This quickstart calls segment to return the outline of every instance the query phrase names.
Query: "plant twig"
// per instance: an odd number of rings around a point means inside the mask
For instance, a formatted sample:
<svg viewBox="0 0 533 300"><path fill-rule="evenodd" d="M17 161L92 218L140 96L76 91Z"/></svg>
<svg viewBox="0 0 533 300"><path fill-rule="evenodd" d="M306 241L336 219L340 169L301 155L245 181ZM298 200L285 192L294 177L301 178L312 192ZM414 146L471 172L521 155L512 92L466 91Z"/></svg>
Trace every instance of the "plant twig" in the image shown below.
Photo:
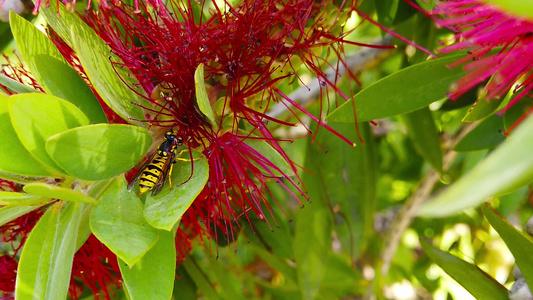
<svg viewBox="0 0 533 300"><path fill-rule="evenodd" d="M388 232L385 237L383 250L380 257L381 266L380 267L380 277L385 278L388 273L392 259L398 247L401 237L406 229L409 227L423 203L430 198L431 191L439 180L441 175L435 169L431 169L422 180L417 189L402 207L396 216ZM475 123L470 123L462 127L459 133L453 137L449 138L444 144L448 147L443 157L443 169L447 170L458 154L451 149L469 132L477 126L479 122Z"/></svg>

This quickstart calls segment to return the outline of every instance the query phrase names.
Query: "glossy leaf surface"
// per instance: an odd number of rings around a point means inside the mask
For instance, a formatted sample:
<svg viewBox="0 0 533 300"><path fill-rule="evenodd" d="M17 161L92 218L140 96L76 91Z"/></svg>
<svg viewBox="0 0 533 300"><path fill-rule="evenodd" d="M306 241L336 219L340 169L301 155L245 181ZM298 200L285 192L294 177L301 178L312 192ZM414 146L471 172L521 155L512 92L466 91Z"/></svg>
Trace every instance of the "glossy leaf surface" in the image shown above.
<svg viewBox="0 0 533 300"><path fill-rule="evenodd" d="M86 180L101 180L108 179L123 173L134 167L146 153L152 141L152 137L148 131L139 127L120 124L96 124L72 129L50 137L46 143L46 150L49 155L61 168L74 177Z"/></svg>
<svg viewBox="0 0 533 300"><path fill-rule="evenodd" d="M73 190L68 188L61 187L43 183L31 183L24 186L23 189L26 193L43 197L59 199L67 201L85 203L92 204L96 204L96 200L93 198L78 191Z"/></svg>
<svg viewBox="0 0 533 300"><path fill-rule="evenodd" d="M485 216L489 221L492 226L498 233L505 243L513 255L516 261L516 263L529 286L533 286L533 258L531 255L531 249L533 249L533 241L530 237L519 231L512 225L498 215L487 205L483 205L483 211Z"/></svg>
<svg viewBox="0 0 533 300"><path fill-rule="evenodd" d="M4 95L0 95L0 138L2 141L0 144L0 170L9 173L26 176L47 176L51 174L45 167L30 154L22 144L11 122L8 107L8 97Z"/></svg>
<svg viewBox="0 0 533 300"><path fill-rule="evenodd" d="M8 106L12 124L20 140L26 149L39 161L58 172L63 173L63 170L50 158L45 149L46 140L51 136L69 129L90 124L88 118L76 106L71 103L56 97L44 94L22 94L9 97Z"/></svg>
<svg viewBox="0 0 533 300"><path fill-rule="evenodd" d="M463 56L452 56L432 60L411 66L394 73L384 78L364 89L354 96L352 100L355 104L355 110L358 122L368 121L411 112L427 106L433 102L444 98L453 83L464 75L464 71L460 68L454 68L450 69L448 65L460 59ZM327 119L331 121L342 122L354 122L354 113L352 102L350 101L343 104L329 115Z"/></svg>
<svg viewBox="0 0 533 300"><path fill-rule="evenodd" d="M57 203L49 208L39 221L28 237L22 252L17 273L16 290L15 295L16 299L65 299L68 293L73 259L76 248L76 242L80 217L85 204L67 203Z"/></svg>
<svg viewBox="0 0 533 300"><path fill-rule="evenodd" d="M13 206L41 205L46 203L50 199L45 197L16 192L0 191L0 205Z"/></svg>
<svg viewBox="0 0 533 300"><path fill-rule="evenodd" d="M166 186L158 195L152 196L148 191L146 199L144 213L144 217L152 227L169 231L175 226L202 190L207 182L209 174L209 167L206 160L202 154L201 158L192 162L188 161L179 161L174 165L172 177L173 189L169 190L167 178ZM184 182L191 176L192 168L194 168L194 172L189 180L185 184ZM201 157L196 154L195 157ZM188 158L188 155L183 156Z"/></svg>
<svg viewBox="0 0 533 300"><path fill-rule="evenodd" d="M90 226L92 233L130 267L134 265L143 257L148 250L152 248L158 239L159 234L157 230L150 226L143 218L143 205L134 193L128 191L124 178L114 179L113 183L102 196L93 211L90 218Z"/></svg>
<svg viewBox="0 0 533 300"><path fill-rule="evenodd" d="M533 181L533 156L530 152L533 147L533 117L530 116L517 128L513 132L510 137L490 154L487 158L472 169L472 170L450 186L447 190L440 194L432 201L424 205L419 211L419 215L427 217L444 217L470 207L479 206L487 197L510 192Z"/></svg>
<svg viewBox="0 0 533 300"><path fill-rule="evenodd" d="M84 81L72 68L66 61L50 39L32 24L13 12L11 12L10 17L11 26L18 48L27 64L33 75L46 92L48 94L56 96L72 103L85 113L92 123L103 123L107 121L103 111L97 99ZM30 44L25 41L32 41Z"/></svg>
<svg viewBox="0 0 533 300"><path fill-rule="evenodd" d="M450 254L434 248L422 239L421 244L426 254L449 275L458 282L477 299L508 299L509 295L507 289L491 277L476 266L466 262Z"/></svg>
<svg viewBox="0 0 533 300"><path fill-rule="evenodd" d="M176 263L176 252L174 236L172 232L160 231L157 243L130 269L122 260L118 259L118 262L125 285L132 300L141 299L139 300L150 299L171 299L174 283Z"/></svg>

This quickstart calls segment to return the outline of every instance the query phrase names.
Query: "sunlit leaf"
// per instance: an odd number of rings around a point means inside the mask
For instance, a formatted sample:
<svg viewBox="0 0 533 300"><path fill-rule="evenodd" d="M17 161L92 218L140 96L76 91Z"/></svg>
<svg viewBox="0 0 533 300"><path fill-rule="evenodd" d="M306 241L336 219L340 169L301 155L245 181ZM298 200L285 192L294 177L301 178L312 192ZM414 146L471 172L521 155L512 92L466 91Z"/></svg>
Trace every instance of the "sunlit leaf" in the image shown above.
<svg viewBox="0 0 533 300"><path fill-rule="evenodd" d="M78 191L73 190L69 188L66 188L43 183L31 183L24 186L23 189L26 193L43 197L59 199L67 201L78 202L92 204L96 203L95 199Z"/></svg>
<svg viewBox="0 0 533 300"><path fill-rule="evenodd" d="M204 79L204 65L200 64L196 69L194 77L195 81L195 85L196 99L198 107L203 114L207 117L210 123L214 126L215 130L218 128L218 124L216 122L213 110L210 103L205 84Z"/></svg>
<svg viewBox="0 0 533 300"><path fill-rule="evenodd" d="M488 205L483 205L483 211L486 217L505 243L513 255L516 261L516 263L529 286L533 286L533 258L531 255L531 249L533 249L533 240L518 230L512 225L495 213Z"/></svg>
<svg viewBox="0 0 533 300"><path fill-rule="evenodd" d="M20 94L9 97L8 104L9 113L14 129L23 145L31 154L31 155L42 163L60 173L65 172L50 158L45 149L45 142L51 136L69 129L90 124L88 118L76 106L71 103L59 98L45 94Z"/></svg>
<svg viewBox="0 0 533 300"><path fill-rule="evenodd" d="M36 205L40 206L48 202L49 198L44 197L40 196L27 194L23 193L15 192L0 191L0 205L13 206L19 206Z"/></svg>
<svg viewBox="0 0 533 300"><path fill-rule="evenodd" d="M120 259L118 259L118 264L120 268L122 277L132 300L140 299L141 300L154 298L157 299L170 299L172 294L174 283L176 263L176 252L174 236L172 232L160 231L160 236L157 242L134 266L130 268Z"/></svg>
<svg viewBox="0 0 533 300"><path fill-rule="evenodd" d="M206 159L202 155L200 159L191 161L183 161L179 160L173 167L172 180L173 188L171 191L168 187L164 187L160 193L154 196L148 193L145 204L144 215L149 224L156 228L170 231L181 218L202 190L207 182L209 175L209 166Z"/></svg>
<svg viewBox="0 0 533 300"><path fill-rule="evenodd" d="M411 112L427 106L433 102L444 98L450 90L453 83L464 75L462 68L456 67L450 69L448 66L462 57L462 55L453 56L436 59L410 66L384 78L364 89L354 96L352 100L355 102L355 110L358 122L368 121ZM343 104L329 115L327 119L331 121L342 122L354 122L354 111L351 100Z"/></svg>
<svg viewBox="0 0 533 300"><path fill-rule="evenodd" d="M1 226L17 218L38 208L40 207L38 206L6 206L0 208L0 226Z"/></svg>
<svg viewBox="0 0 533 300"><path fill-rule="evenodd" d="M40 162L35 159L22 144L12 124L8 109L8 97L4 95L0 95L0 138L2 142L0 144L0 170L9 173L26 176L47 176L51 175Z"/></svg>
<svg viewBox="0 0 533 300"><path fill-rule="evenodd" d="M509 299L508 290L491 277L476 266L466 262L452 255L437 249L433 247L421 239L421 244L426 254L449 275L453 278L477 299Z"/></svg>
<svg viewBox="0 0 533 300"><path fill-rule="evenodd" d="M157 230L150 226L143 218L143 205L135 195L127 190L127 184L123 177L115 180L99 200L90 217L90 227L94 235L130 267L134 266L145 254L148 250L152 248L158 239L159 234Z"/></svg>
<svg viewBox="0 0 533 300"><path fill-rule="evenodd" d="M85 204L64 202L52 205L39 221L28 237L23 248L17 273L15 299L63 299L67 297L74 254L76 250L76 241L81 213Z"/></svg>
<svg viewBox="0 0 533 300"><path fill-rule="evenodd" d="M438 196L432 201L424 205L419 211L419 215L426 217L444 217L470 207L476 207L485 201L487 197L508 193L532 182L533 180L533 155L530 154L533 147L533 117L530 116L518 127L514 130L508 139L492 152L489 156Z"/></svg>
<svg viewBox="0 0 533 300"><path fill-rule="evenodd" d="M149 132L143 128L121 124L96 124L68 130L50 137L46 142L46 152L61 168L74 177L87 180L101 180L108 179L128 171L138 163L145 154L152 142L152 138Z"/></svg>
<svg viewBox="0 0 533 300"><path fill-rule="evenodd" d="M10 19L10 23L18 48L32 73L41 87L45 90L47 94L54 95L72 103L85 113L92 123L103 123L107 122L105 115L97 99L82 78L75 72L49 38L32 24L15 13L11 10Z"/></svg>

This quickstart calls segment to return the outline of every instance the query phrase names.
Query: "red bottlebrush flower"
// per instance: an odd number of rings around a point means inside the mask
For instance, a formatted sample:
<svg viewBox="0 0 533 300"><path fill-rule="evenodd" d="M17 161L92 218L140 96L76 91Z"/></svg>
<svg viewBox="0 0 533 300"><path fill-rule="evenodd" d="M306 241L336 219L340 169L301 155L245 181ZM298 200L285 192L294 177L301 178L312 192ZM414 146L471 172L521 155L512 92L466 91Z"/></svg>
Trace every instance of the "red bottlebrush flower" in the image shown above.
<svg viewBox="0 0 533 300"><path fill-rule="evenodd" d="M4 75L7 77L19 82L30 86L36 90L40 92L45 92L29 71L25 69L19 57L15 54L18 61L18 64L11 60L7 55L3 54L4 59L6 60L6 64L1 65L0 74ZM0 89L4 90L9 95L13 94L8 88L0 84Z"/></svg>
<svg viewBox="0 0 533 300"><path fill-rule="evenodd" d="M82 247L75 253L73 264L69 292L73 298L77 298L78 291L75 278L81 279L86 286L92 291L96 299L112 299L109 289L112 284L119 289L121 285L121 278L116 255L104 245L95 237L91 235Z"/></svg>
<svg viewBox="0 0 533 300"><path fill-rule="evenodd" d="M326 88L334 89L344 99L348 99L324 73L323 68L336 68L345 65L342 43L361 44L344 40L344 34L336 35L329 31L340 17L340 13L332 20L328 10L341 10L331 0L269 1L244 1L233 8L226 2L222 8L212 0L211 17L194 18L194 8L175 3L168 5L173 11L157 1L136 2L135 6L108 4L97 12L88 12L85 17L87 22L121 60L115 67L127 67L138 81L152 107L144 107L148 117L145 121L153 127L172 127L179 132L188 148L202 151L209 163L210 175L207 184L180 222L190 238L206 230L217 238L216 230L221 231L228 240L234 240L234 227L238 218L252 211L261 218L270 213L271 207L267 201L268 181L280 183L295 199L299 199L291 190L304 194L298 187L299 180L293 180L263 155L245 143L246 139L257 139L269 144L287 163L295 174L296 167L267 128L267 121L286 126L296 126L266 115L266 111L273 102L281 102L292 105L347 142L352 143L322 122L321 116L314 117L277 88L282 80L298 80L297 70L302 66L314 73ZM205 66L204 78L208 89L209 100L217 115L216 124L210 124L198 109L194 74L200 63ZM328 46L339 61L336 66L314 53L314 48ZM356 1L348 7L355 12ZM156 11L149 13L135 13L139 11Z"/></svg>
<svg viewBox="0 0 533 300"><path fill-rule="evenodd" d="M0 299L14 299L13 293L15 289L16 273L18 262L16 258L18 253L21 249L27 237L44 212L43 210L38 209L24 215L1 226L0 227L0 245L4 244L5 245L10 244L12 251L7 251L4 247L5 254L0 249Z"/></svg>
<svg viewBox="0 0 533 300"><path fill-rule="evenodd" d="M455 34L455 43L445 47L440 51L445 53L460 50L468 50L470 54L455 65L472 60L474 61L466 63L465 67L470 73L458 81L456 89L449 95L451 99L455 99L477 85L489 79L484 89L485 101L502 98L516 83L515 89L518 94L501 112L504 112L515 103L530 92L533 87L533 34L533 20L523 19L503 12L493 5L486 4L478 0L460 0L440 2L433 13L445 17L441 19L435 19L438 25L450 28Z"/></svg>

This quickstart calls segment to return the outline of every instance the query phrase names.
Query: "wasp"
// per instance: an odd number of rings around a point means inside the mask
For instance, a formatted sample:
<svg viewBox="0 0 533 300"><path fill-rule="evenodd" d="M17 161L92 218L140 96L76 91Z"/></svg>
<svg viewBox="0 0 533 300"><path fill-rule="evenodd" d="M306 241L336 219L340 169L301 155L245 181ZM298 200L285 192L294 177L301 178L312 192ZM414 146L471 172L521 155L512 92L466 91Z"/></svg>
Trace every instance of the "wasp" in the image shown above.
<svg viewBox="0 0 533 300"><path fill-rule="evenodd" d="M128 189L131 191L137 182L139 182L140 195L148 191L152 190L152 196L157 195L164 186L167 176L169 179L170 188L172 189L171 177L173 165L176 163L176 159L177 147L183 145L183 138L171 129L165 135L165 140L160 145L157 151L153 152L145 163L141 166L128 185Z"/></svg>

